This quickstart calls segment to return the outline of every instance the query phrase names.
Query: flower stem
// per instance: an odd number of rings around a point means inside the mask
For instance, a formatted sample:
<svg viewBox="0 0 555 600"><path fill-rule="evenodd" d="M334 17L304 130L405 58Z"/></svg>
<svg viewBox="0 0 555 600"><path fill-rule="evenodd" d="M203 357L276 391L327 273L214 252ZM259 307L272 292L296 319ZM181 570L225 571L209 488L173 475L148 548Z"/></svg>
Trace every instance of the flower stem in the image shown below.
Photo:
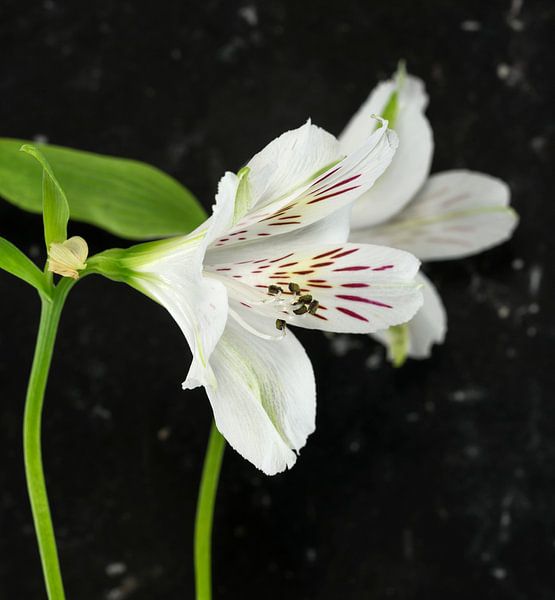
<svg viewBox="0 0 555 600"><path fill-rule="evenodd" d="M25 470L28 490L46 587L49 600L61 600L65 598L54 533L50 512L43 469L41 446L41 420L44 395L60 316L66 297L74 282L69 280L62 280L59 285L52 289L52 293L49 297L41 295L41 316L32 367L28 385L25 405L23 434Z"/></svg>
<svg viewBox="0 0 555 600"><path fill-rule="evenodd" d="M194 551L196 594L196 600L211 600L212 596L211 555L211 541L213 522L214 508L225 445L225 440L216 427L216 423L212 422L208 445L205 456L197 505L194 536Z"/></svg>

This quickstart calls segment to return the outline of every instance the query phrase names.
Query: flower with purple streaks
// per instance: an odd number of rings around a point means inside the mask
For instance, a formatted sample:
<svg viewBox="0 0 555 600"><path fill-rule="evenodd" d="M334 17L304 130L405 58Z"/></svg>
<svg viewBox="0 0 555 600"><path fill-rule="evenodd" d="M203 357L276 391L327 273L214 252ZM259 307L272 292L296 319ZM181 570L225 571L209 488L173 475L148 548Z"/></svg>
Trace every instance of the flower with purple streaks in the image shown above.
<svg viewBox="0 0 555 600"><path fill-rule="evenodd" d="M312 367L305 351L287 326L351 333L371 333L411 319L423 301L415 279L420 262L407 252L374 245L348 243L350 205L361 195L366 193L390 163L397 145L397 136L381 121L380 127L345 157L336 138L309 122L298 129L284 133L251 159L238 174L226 173L220 182L212 217L187 236L138 245L127 250L109 251L96 257L95 268L114 278L126 281L165 307L181 328L194 357L183 388L205 387L213 409L216 425L232 447L266 473L273 474L292 466L315 425L316 392ZM356 293L341 292L356 287Z"/></svg>
<svg viewBox="0 0 555 600"><path fill-rule="evenodd" d="M433 147L432 131L424 113L428 100L422 81L400 71L395 79L379 83L339 137L343 152L353 151L375 127L370 117L373 113L387 115L391 125L399 135L399 148L388 168L372 188L360 196L353 205L350 240L359 243L374 243L405 249L424 261L455 259L472 255L501 243L510 237L518 221L516 213L509 206L509 189L503 181L485 174L464 170L452 170L429 176ZM446 313L438 293L430 281L421 272L417 278L423 285L424 304L415 317L405 325L372 334L387 346L390 360L399 365L409 356L415 358L429 358L433 343L443 343L446 331Z"/></svg>

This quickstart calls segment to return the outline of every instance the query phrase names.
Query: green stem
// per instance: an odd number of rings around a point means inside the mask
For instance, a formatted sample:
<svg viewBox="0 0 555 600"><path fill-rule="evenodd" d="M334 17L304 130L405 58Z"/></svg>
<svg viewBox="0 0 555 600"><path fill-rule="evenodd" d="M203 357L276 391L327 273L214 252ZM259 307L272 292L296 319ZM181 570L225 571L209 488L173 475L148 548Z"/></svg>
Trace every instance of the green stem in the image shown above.
<svg viewBox="0 0 555 600"><path fill-rule="evenodd" d="M48 297L41 295L41 316L32 367L28 385L25 407L23 430L24 456L27 484L48 598L52 600L64 600L65 596L63 586L43 470L41 446L41 420L44 395L60 316L66 297L74 282L64 279L58 286L52 289L52 294Z"/></svg>
<svg viewBox="0 0 555 600"><path fill-rule="evenodd" d="M196 596L196 600L211 600L212 596L211 557L211 541L213 522L214 508L225 445L225 440L216 427L216 423L212 422L209 440L204 462L197 506L194 536L194 549Z"/></svg>

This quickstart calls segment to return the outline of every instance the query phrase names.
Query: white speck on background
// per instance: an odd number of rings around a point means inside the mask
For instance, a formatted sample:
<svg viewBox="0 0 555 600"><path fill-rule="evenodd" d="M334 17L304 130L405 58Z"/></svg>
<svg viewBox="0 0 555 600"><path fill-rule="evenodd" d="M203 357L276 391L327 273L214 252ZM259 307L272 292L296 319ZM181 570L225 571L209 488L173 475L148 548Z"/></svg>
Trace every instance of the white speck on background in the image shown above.
<svg viewBox="0 0 555 600"><path fill-rule="evenodd" d="M534 152L541 155L545 149L547 145L547 141L545 137L541 136L536 136L530 140L530 146Z"/></svg>
<svg viewBox="0 0 555 600"><path fill-rule="evenodd" d="M138 587L138 582L136 578L129 576L124 579L120 586L114 588L109 591L106 595L106 600L123 600L131 595Z"/></svg>
<svg viewBox="0 0 555 600"><path fill-rule="evenodd" d="M479 446L475 445L469 445L464 448L464 452L466 456L470 459L475 459L479 457L481 453L481 450Z"/></svg>
<svg viewBox="0 0 555 600"><path fill-rule="evenodd" d="M349 443L349 448L348 446L349 452L350 452L354 454L358 453L361 447L361 444L359 440L354 440Z"/></svg>
<svg viewBox="0 0 555 600"><path fill-rule="evenodd" d="M479 21L471 20L465 20L460 24L461 30L462 30L466 32L475 32L480 31L482 26L480 22Z"/></svg>
<svg viewBox="0 0 555 600"><path fill-rule="evenodd" d="M505 579L507 575L507 573L505 569L501 567L496 567L491 570L491 572L492 576L496 579L501 580Z"/></svg>
<svg viewBox="0 0 555 600"><path fill-rule="evenodd" d="M523 5L523 0L512 0L508 15L507 16L507 23L511 29L517 32L523 31L524 27L524 22L519 18Z"/></svg>
<svg viewBox="0 0 555 600"><path fill-rule="evenodd" d="M49 138L46 134L38 133L33 136L33 140L38 143L42 143L45 144L49 142Z"/></svg>
<svg viewBox="0 0 555 600"><path fill-rule="evenodd" d="M248 6L241 7L238 12L241 17L250 25L254 27L258 24L258 15L257 11L256 6L252 5L246 5Z"/></svg>
<svg viewBox="0 0 555 600"><path fill-rule="evenodd" d="M456 390L449 394L449 400L459 403L478 401L484 399L486 395L486 391L482 389L478 388L470 388L464 389Z"/></svg>
<svg viewBox="0 0 555 600"><path fill-rule="evenodd" d="M501 80L505 80L509 77L510 73L510 66L505 63L501 63L497 65L497 75Z"/></svg>
<svg viewBox="0 0 555 600"><path fill-rule="evenodd" d="M538 265L534 265L530 270L529 279L529 291L532 296L536 296L540 290L543 273L542 267Z"/></svg>
<svg viewBox="0 0 555 600"><path fill-rule="evenodd" d="M508 307L504 305L500 307L499 308L497 312L500 319L505 319L509 317L511 312L509 307Z"/></svg>
<svg viewBox="0 0 555 600"><path fill-rule="evenodd" d="M92 408L92 414L104 420L109 420L113 417L111 411L102 406L98 404Z"/></svg>
<svg viewBox="0 0 555 600"><path fill-rule="evenodd" d="M531 303L528 307L528 313L531 314L538 314L540 310L540 308L538 304L536 303Z"/></svg>
<svg viewBox="0 0 555 600"><path fill-rule="evenodd" d="M306 558L309 563L315 563L317 559L317 553L315 548L310 547L306 549L305 554Z"/></svg>
<svg viewBox="0 0 555 600"><path fill-rule="evenodd" d="M158 440L163 442L168 440L171 435L171 428L167 426L160 428L157 433L157 436Z"/></svg>
<svg viewBox="0 0 555 600"><path fill-rule="evenodd" d="M375 370L379 369L382 364L383 360L383 355L382 350L378 349L368 357L365 362L366 367L371 370Z"/></svg>
<svg viewBox="0 0 555 600"><path fill-rule="evenodd" d="M518 271L523 269L525 264L523 259L519 258L515 258L512 262L511 264L513 269Z"/></svg>
<svg viewBox="0 0 555 600"><path fill-rule="evenodd" d="M506 350L506 357L509 358L516 358L518 354L516 349L513 347L508 347Z"/></svg>
<svg viewBox="0 0 555 600"><path fill-rule="evenodd" d="M331 349L334 354L339 357L345 356L348 352L352 350L359 349L362 345L361 341L354 336L340 334L336 334L329 337L330 341Z"/></svg>
<svg viewBox="0 0 555 600"><path fill-rule="evenodd" d="M109 564L105 568L105 573L110 577L115 577L121 575L126 572L127 568L124 562L114 562Z"/></svg>
<svg viewBox="0 0 555 600"><path fill-rule="evenodd" d="M510 87L514 87L518 86L525 87L525 71L524 73L525 65L521 62L517 62L517 63L510 65L503 63L498 64L497 69L497 76Z"/></svg>

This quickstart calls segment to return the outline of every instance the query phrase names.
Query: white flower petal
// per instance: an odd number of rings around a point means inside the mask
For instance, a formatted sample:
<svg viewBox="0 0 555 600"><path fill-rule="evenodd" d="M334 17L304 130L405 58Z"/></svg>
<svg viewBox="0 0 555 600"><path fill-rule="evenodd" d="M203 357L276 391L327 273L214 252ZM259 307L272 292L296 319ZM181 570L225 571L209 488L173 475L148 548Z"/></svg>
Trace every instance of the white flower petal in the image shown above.
<svg viewBox="0 0 555 600"><path fill-rule="evenodd" d="M284 133L270 143L250 160L246 166L250 169L249 176L253 205L258 209L274 201L291 193L296 189L306 184L313 176L341 158L338 142L334 136L326 131L312 124L310 120L301 127Z"/></svg>
<svg viewBox="0 0 555 600"><path fill-rule="evenodd" d="M423 260L437 260L466 257L501 243L510 237L518 221L516 214L509 206L509 190L506 184L500 180L480 173L458 170L433 175L415 199L398 217L386 224L352 232L351 238L357 242L369 241L373 243L386 244L405 249Z"/></svg>
<svg viewBox="0 0 555 600"><path fill-rule="evenodd" d="M447 318L445 309L436 288L427 277L420 273L417 279L423 284L422 290L423 294L424 302L422 307L408 324L409 328L409 356L418 359L428 358L431 354L431 349L434 344L443 344L447 328Z"/></svg>
<svg viewBox="0 0 555 600"><path fill-rule="evenodd" d="M192 351L193 359L187 378L183 388L192 388L212 382L213 378L208 361L224 329L227 318L227 292L223 284L210 278L195 277L191 270L170 267L166 270L157 272L155 278L147 277L141 279L141 285L147 294L167 309L181 329Z"/></svg>
<svg viewBox="0 0 555 600"><path fill-rule="evenodd" d="M208 386L207 391L212 406L217 427L234 449L266 474L271 475L292 467L296 460L296 454L305 444L308 436L315 430L316 393L314 377L311 364L302 346L290 331L282 339L267 341L248 333L231 317L210 361L216 380L215 386Z"/></svg>
<svg viewBox="0 0 555 600"><path fill-rule="evenodd" d="M212 216L195 231L185 237L161 242L158 246L164 250L152 251L152 258L141 262L135 269L142 288L154 299L167 309L178 324L187 340L193 355L193 360L183 388L192 388L213 382L213 376L209 364L209 359L224 329L227 320L228 306L226 287L221 282L203 276L203 262L207 247L213 239L230 226L233 217L234 203L238 180L234 173L226 173L220 181Z"/></svg>
<svg viewBox="0 0 555 600"><path fill-rule="evenodd" d="M387 129L385 124L369 137L363 146L298 190L293 194L267 204L262 209L251 211L234 227L223 236L215 241L214 248L229 248L277 234L284 234L307 226L350 206L356 198L370 188L390 163L397 146L397 138L394 132Z"/></svg>
<svg viewBox="0 0 555 600"><path fill-rule="evenodd" d="M423 305L407 325L408 341L408 356L417 359L430 358L433 344L443 344L447 328L447 319L445 309L436 288L423 273L418 273L417 281L422 284L423 300ZM390 360L392 359L392 341L390 331L385 329L372 335L387 347Z"/></svg>
<svg viewBox="0 0 555 600"><path fill-rule="evenodd" d="M377 224L385 221L400 211L413 197L425 181L429 173L433 150L433 135L428 121L424 114L428 99L422 81L414 77L407 76L402 84L398 99L398 113L393 128L399 136L399 147L389 167L372 188L357 199L353 207L352 228L359 228ZM378 85L367 100L351 120L339 138L343 153L351 152L375 127L371 114L382 114L389 99L396 88L396 83L391 80Z"/></svg>
<svg viewBox="0 0 555 600"><path fill-rule="evenodd" d="M279 256L211 266L211 275L225 282L231 297L254 311L273 319L283 319L294 325L314 329L351 333L368 333L407 321L415 314L422 302L421 292L414 280L420 262L408 253L390 248L367 245L342 244L332 246L328 245L288 252ZM321 304L315 314L294 315L289 304L296 298L288 289L289 282L299 284L302 294L310 294ZM268 295L268 288L271 284L283 288L282 297L274 298Z"/></svg>
<svg viewBox="0 0 555 600"><path fill-rule="evenodd" d="M283 248L293 248L297 250L308 246L313 247L327 244L342 243L347 241L350 230L350 207L346 207L306 227L282 234L258 238L252 242L232 245L231 247L212 247L208 249L206 256L206 262L211 265L248 260L255 260L267 256L278 256L283 253Z"/></svg>

